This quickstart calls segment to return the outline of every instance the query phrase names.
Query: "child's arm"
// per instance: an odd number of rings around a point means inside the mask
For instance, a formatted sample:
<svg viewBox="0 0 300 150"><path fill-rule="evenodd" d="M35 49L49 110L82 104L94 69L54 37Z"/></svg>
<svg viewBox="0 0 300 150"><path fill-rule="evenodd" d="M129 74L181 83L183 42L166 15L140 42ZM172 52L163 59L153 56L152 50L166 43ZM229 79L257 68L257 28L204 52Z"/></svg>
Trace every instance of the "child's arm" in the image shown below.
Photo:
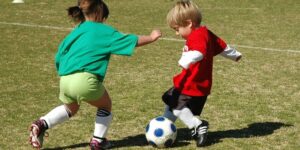
<svg viewBox="0 0 300 150"><path fill-rule="evenodd" d="M148 44L149 44L155 41L162 36L161 31L159 30L153 30L150 35L142 35L138 37L138 41L136 46L139 47L137 46L142 46Z"/></svg>
<svg viewBox="0 0 300 150"><path fill-rule="evenodd" d="M242 57L242 54L235 49L236 48L230 47L228 44L227 46L223 52L219 54L224 57L235 61L239 61Z"/></svg>

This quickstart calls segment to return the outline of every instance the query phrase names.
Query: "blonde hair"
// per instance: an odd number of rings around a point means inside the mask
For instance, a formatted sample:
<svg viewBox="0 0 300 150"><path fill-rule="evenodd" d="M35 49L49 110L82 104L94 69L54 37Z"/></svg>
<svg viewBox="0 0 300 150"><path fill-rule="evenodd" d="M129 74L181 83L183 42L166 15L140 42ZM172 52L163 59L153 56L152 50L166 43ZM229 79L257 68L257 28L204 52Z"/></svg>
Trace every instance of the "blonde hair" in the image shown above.
<svg viewBox="0 0 300 150"><path fill-rule="evenodd" d="M181 26L185 27L189 23L186 21L190 20L194 24L192 25L196 27L200 26L202 18L202 16L200 10L196 4L189 0L180 0L178 1L177 1L174 7L168 12L167 17L167 22L170 27L173 28L177 26Z"/></svg>

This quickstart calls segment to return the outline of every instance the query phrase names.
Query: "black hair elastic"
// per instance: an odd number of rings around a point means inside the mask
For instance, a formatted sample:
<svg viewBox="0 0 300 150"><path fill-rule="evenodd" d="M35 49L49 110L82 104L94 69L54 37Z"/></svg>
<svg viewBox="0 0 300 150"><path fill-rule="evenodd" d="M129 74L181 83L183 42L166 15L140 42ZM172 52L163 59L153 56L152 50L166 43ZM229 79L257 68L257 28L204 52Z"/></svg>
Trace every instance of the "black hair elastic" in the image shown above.
<svg viewBox="0 0 300 150"><path fill-rule="evenodd" d="M103 3L103 0L96 0L96 3L101 4Z"/></svg>

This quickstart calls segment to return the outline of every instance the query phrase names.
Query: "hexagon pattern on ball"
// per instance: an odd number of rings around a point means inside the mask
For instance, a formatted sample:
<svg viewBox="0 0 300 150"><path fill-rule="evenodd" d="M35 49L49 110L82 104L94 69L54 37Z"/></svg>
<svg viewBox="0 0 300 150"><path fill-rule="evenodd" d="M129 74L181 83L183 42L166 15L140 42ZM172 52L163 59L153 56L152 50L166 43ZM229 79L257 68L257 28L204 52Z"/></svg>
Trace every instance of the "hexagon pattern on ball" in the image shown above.
<svg viewBox="0 0 300 150"><path fill-rule="evenodd" d="M153 146L158 148L171 147L175 141L176 140L177 132L176 126L173 123L173 122L166 118L162 116L158 116L160 117L153 118L146 127L146 138L149 144Z"/></svg>

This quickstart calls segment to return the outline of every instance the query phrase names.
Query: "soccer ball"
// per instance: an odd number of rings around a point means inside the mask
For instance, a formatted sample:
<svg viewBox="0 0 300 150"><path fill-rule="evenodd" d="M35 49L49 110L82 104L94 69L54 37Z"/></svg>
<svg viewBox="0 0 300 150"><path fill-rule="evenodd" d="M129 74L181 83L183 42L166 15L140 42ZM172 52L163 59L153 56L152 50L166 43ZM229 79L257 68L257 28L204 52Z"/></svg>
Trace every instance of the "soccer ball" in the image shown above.
<svg viewBox="0 0 300 150"><path fill-rule="evenodd" d="M169 147L175 142L177 134L177 130L176 127L173 123L173 122L166 118L162 116L160 116L151 120L147 126L146 127L146 133L145 133L148 143L153 146L159 148Z"/></svg>

